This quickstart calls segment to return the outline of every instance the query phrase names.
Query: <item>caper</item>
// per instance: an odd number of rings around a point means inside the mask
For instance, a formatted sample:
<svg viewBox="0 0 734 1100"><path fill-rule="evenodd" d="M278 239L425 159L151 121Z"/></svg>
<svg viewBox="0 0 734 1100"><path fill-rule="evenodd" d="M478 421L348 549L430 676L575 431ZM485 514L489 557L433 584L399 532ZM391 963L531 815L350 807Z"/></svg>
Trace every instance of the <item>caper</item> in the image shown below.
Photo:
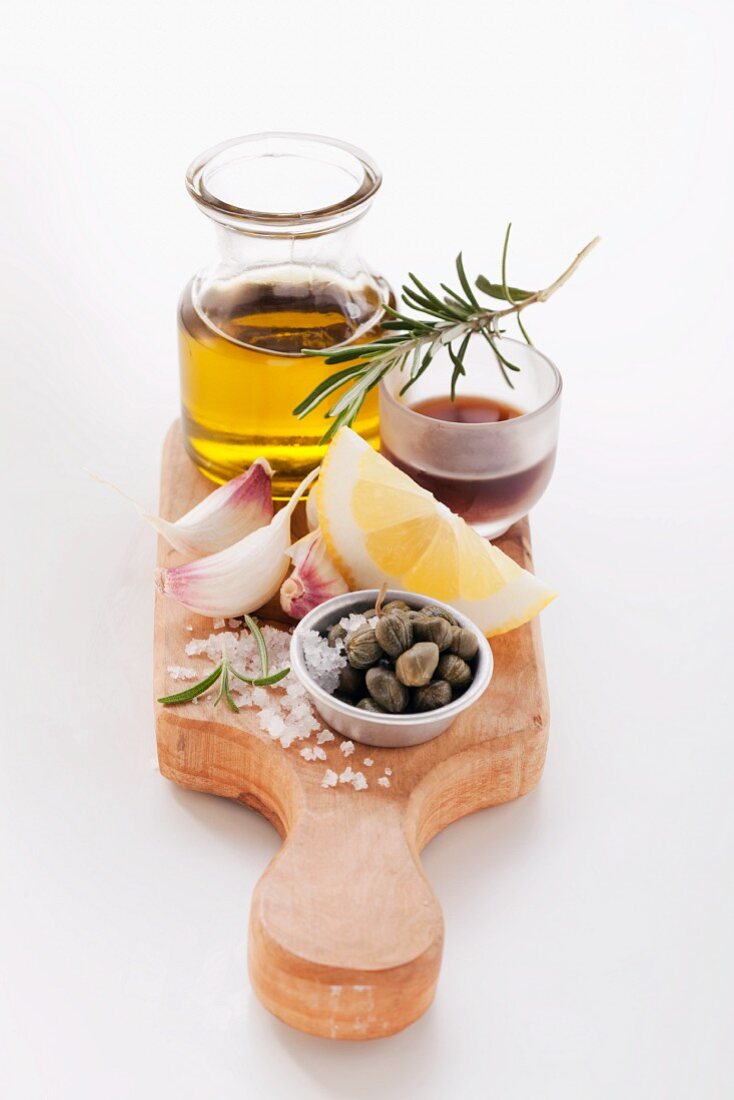
<svg viewBox="0 0 734 1100"><path fill-rule="evenodd" d="M347 695L353 697L363 694L365 679L364 672L347 664L341 668L339 673L338 690Z"/></svg>
<svg viewBox="0 0 734 1100"><path fill-rule="evenodd" d="M411 646L413 642L413 627L409 620L403 615L392 613L383 616L376 624L374 630L377 641L388 656L394 659Z"/></svg>
<svg viewBox="0 0 734 1100"><path fill-rule="evenodd" d="M429 683L437 666L439 659L439 651L437 645L432 642L418 642L398 657L395 668L396 675L402 684L412 687L418 687Z"/></svg>
<svg viewBox="0 0 734 1100"><path fill-rule="evenodd" d="M442 617L424 615L413 623L414 634L417 640L434 642L438 647L440 653L448 649L452 641L454 628Z"/></svg>
<svg viewBox="0 0 734 1100"><path fill-rule="evenodd" d="M333 648L334 648L339 640L342 640L346 637L347 633L346 629L338 623L335 623L329 630L327 636L328 645Z"/></svg>
<svg viewBox="0 0 734 1100"><path fill-rule="evenodd" d="M383 605L382 610L383 614L389 614L398 611L407 612L411 610L410 606L405 601L398 599L389 602Z"/></svg>
<svg viewBox="0 0 734 1100"><path fill-rule="evenodd" d="M370 697L365 697L356 704L357 709L360 709L366 711L381 713L385 713L384 709L380 706Z"/></svg>
<svg viewBox="0 0 734 1100"><path fill-rule="evenodd" d="M446 681L454 688L459 689L464 687L472 681L472 671L467 662L460 657L452 653L444 653L438 662L437 671L438 677Z"/></svg>
<svg viewBox="0 0 734 1100"><path fill-rule="evenodd" d="M454 616L448 611L441 607L434 605L431 605L422 607L421 612L429 617L433 617L437 616L444 619L453 626L458 625Z"/></svg>
<svg viewBox="0 0 734 1100"><path fill-rule="evenodd" d="M366 675L366 683L369 694L378 705L389 713L401 713L406 709L409 699L409 693L407 689L398 679L394 672L388 669L379 667L369 669Z"/></svg>
<svg viewBox="0 0 734 1100"><path fill-rule="evenodd" d="M435 680L424 686L416 688L412 693L412 699L413 709L419 712L431 710L447 705L452 700L452 688L445 680Z"/></svg>
<svg viewBox="0 0 734 1100"><path fill-rule="evenodd" d="M376 638L374 628L366 623L361 625L347 638L346 645L347 658L352 667L358 669L365 669L377 663L384 654Z"/></svg>
<svg viewBox="0 0 734 1100"><path fill-rule="evenodd" d="M470 661L475 657L478 650L478 640L475 634L469 629L456 626L453 630L453 635L450 647L450 652L462 658L466 661Z"/></svg>

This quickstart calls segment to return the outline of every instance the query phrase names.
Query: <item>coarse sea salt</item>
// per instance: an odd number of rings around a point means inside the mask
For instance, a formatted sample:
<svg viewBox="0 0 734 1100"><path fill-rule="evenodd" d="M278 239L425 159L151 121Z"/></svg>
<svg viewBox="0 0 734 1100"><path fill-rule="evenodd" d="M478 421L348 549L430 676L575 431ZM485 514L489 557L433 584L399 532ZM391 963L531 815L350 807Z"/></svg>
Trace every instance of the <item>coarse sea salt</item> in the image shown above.
<svg viewBox="0 0 734 1100"><path fill-rule="evenodd" d="M364 758L363 763L364 766L370 767L374 765L374 761L372 758L366 757L368 758Z"/></svg>
<svg viewBox="0 0 734 1100"><path fill-rule="evenodd" d="M384 788L389 788L391 785L390 779L385 776L381 776L383 777L379 777L377 781L380 786Z"/></svg>
<svg viewBox="0 0 734 1100"><path fill-rule="evenodd" d="M355 773L352 783L353 788L357 791L367 789L368 783L362 771Z"/></svg>
<svg viewBox="0 0 734 1100"><path fill-rule="evenodd" d="M347 663L343 642L339 639L334 646L330 646L326 638L314 630L309 630L303 633L302 644L304 660L309 673L315 682L331 695L338 686L340 671Z"/></svg>
<svg viewBox="0 0 734 1100"><path fill-rule="evenodd" d="M339 747L345 758L349 757L354 753L355 749L354 743L350 740L345 740L341 742Z"/></svg>
<svg viewBox="0 0 734 1100"><path fill-rule="evenodd" d="M338 779L337 773L331 769L327 768L321 782L321 787L326 788L334 787L337 785Z"/></svg>
<svg viewBox="0 0 734 1100"><path fill-rule="evenodd" d="M384 772L385 776L391 776L392 774L392 769L389 767L385 767Z"/></svg>
<svg viewBox="0 0 734 1100"><path fill-rule="evenodd" d="M220 629L225 626L225 618L217 618L213 620L212 626L214 630Z"/></svg>
<svg viewBox="0 0 734 1100"><path fill-rule="evenodd" d="M196 679L197 673L195 669L186 666L170 665L167 670L170 677L175 680L191 680Z"/></svg>
<svg viewBox="0 0 734 1100"><path fill-rule="evenodd" d="M248 685L232 676L229 687L237 703L243 710L252 708L257 712L252 715L261 729L284 748L288 748L295 742L306 742L315 734L316 745L306 746L311 752L300 754L308 761L326 761L326 752L320 746L336 740L334 734L323 726L313 707L306 689L290 673L274 687ZM210 633L207 638L191 638L185 646L186 656L207 659L213 668L221 663L224 652L233 668L242 675L254 678L262 674L259 653L255 642L248 630ZM291 632L262 623L260 627L267 647L271 674L289 667ZM323 638L324 645L319 645L321 672L338 679L339 670L346 662L342 643L338 648L328 647ZM211 690L193 700L195 706L201 701L215 699L218 688L217 684ZM186 680L202 676L202 669L190 669ZM351 742L343 742L348 756L354 750ZM241 625L235 620L229 620L229 627ZM177 669L189 666L170 666Z"/></svg>

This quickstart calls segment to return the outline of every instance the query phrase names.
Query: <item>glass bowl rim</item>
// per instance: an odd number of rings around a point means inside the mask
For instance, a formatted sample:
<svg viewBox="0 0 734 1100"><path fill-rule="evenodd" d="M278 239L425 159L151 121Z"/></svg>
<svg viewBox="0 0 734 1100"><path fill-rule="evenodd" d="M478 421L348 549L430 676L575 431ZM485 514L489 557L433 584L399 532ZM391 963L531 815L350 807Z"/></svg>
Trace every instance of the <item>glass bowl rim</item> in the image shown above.
<svg viewBox="0 0 734 1100"><path fill-rule="evenodd" d="M342 140L312 133L284 131L264 131L228 139L203 151L189 165L186 172L186 190L200 207L218 214L264 225L280 226L291 223L305 224L319 222L362 207L370 201L382 184L382 174L377 164L364 150ZM295 141L330 147L346 153L359 163L362 170L362 180L353 192L336 203L304 211L278 212L251 209L226 202L207 189L205 181L206 169L216 157L230 149L263 141L287 142Z"/></svg>
<svg viewBox="0 0 734 1100"><path fill-rule="evenodd" d="M477 422L470 423L442 421L419 412L410 406L399 401L389 390L385 378L380 382L379 389L380 397L385 399L392 407L412 418L422 422L430 422L436 425L443 423L452 429L469 430L500 431L510 429L539 416L550 409L560 398L563 387L563 380L559 369L551 359L532 345L504 336L500 342L517 346L541 360L549 367L555 382L553 391L546 401L535 409L503 421ZM509 390L510 398L513 391Z"/></svg>

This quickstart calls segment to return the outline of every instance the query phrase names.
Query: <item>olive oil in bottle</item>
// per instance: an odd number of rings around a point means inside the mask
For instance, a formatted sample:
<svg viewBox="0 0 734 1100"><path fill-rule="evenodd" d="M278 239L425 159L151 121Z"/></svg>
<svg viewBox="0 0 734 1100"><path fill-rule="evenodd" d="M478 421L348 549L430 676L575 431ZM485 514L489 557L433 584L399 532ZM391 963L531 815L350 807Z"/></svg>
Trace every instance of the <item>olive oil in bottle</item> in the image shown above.
<svg viewBox="0 0 734 1100"><path fill-rule="evenodd" d="M299 421L292 411L312 389L337 368L327 366L321 357L301 355L303 349L326 349L347 342L355 332L349 317L351 304L335 282L310 285L252 281L208 288L204 304L208 320L203 320L192 299L192 283L183 291L179 315L180 365L184 433L193 459L209 475L220 481L236 475L262 455L274 469L278 492L291 492L307 471L320 462L326 448L318 442L329 426L322 406ZM372 443L378 436L377 396L373 391L367 398L354 428ZM381 310L379 300L371 303L373 312ZM376 334L374 329L360 338L365 341ZM332 403L338 399L341 390L332 395Z"/></svg>

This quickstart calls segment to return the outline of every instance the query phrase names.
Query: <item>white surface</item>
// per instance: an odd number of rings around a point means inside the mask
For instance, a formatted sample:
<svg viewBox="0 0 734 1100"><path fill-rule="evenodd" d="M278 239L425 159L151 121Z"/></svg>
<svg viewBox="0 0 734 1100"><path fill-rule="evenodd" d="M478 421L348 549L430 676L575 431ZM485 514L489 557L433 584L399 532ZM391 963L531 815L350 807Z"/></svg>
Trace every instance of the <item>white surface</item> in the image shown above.
<svg viewBox="0 0 734 1100"><path fill-rule="evenodd" d="M5 481L3 706L0 1093L10 1098L228 1097L717 1098L731 1095L732 883L731 862L732 402L732 8L726 2L453 4L42 3L6 9L2 74L2 353ZM385 185L365 229L366 254L395 281L409 266L437 281L462 246L471 269L496 269L504 221L514 218L513 278L546 281L596 231L605 242L574 281L532 324L531 332L565 372L566 390L558 473L534 520L537 569L563 593L543 622L553 709L551 746L543 786L525 800L457 823L428 847L424 864L445 909L446 947L438 998L426 1017L406 1033L373 1045L331 1045L285 1029L259 1006L245 978L246 923L251 889L279 843L267 823L241 807L175 790L155 772L151 706L151 535L121 501L84 477L84 465L110 477L147 503L156 497L159 445L178 404L173 314L179 289L208 253L211 233L182 188L185 165L201 148L232 135L268 127L338 135L368 148L384 168Z"/></svg>

